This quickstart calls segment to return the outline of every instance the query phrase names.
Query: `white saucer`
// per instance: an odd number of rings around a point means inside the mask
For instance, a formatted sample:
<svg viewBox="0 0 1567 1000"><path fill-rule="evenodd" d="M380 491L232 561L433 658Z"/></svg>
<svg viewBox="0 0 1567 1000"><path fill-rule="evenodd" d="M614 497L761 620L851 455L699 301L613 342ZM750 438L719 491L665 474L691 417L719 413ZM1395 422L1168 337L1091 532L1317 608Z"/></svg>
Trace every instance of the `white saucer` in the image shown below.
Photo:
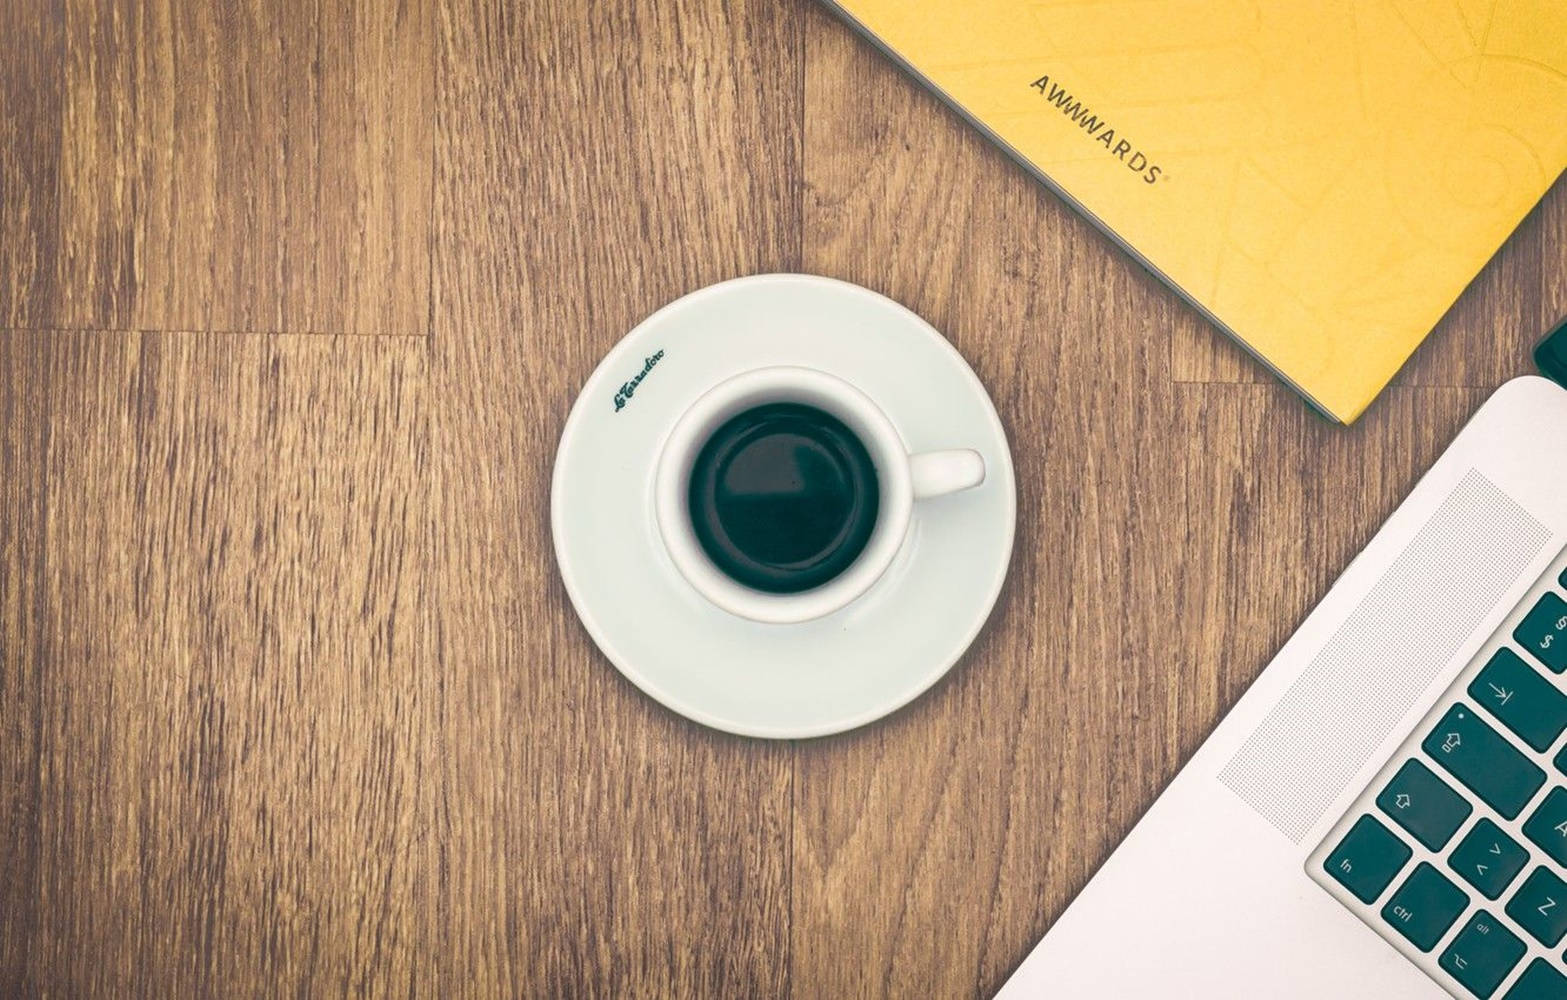
<svg viewBox="0 0 1567 1000"><path fill-rule="evenodd" d="M896 303L856 285L805 275L760 275L709 286L669 304L628 333L589 378L565 425L553 473L552 524L557 560L572 603L597 645L628 679L670 709L713 728L764 738L812 737L847 730L883 717L923 693L957 661L988 618L1006 576L1015 528L1015 482L1006 436L985 389L957 351L922 319ZM988 478L975 489L917 503L909 542L885 576L858 601L827 617L801 624L765 625L739 618L710 604L675 570L658 533L653 508L654 471L663 440L683 410L707 389L731 375L770 365L800 365L829 372L859 387L884 409L912 451L971 447L984 457Z"/></svg>

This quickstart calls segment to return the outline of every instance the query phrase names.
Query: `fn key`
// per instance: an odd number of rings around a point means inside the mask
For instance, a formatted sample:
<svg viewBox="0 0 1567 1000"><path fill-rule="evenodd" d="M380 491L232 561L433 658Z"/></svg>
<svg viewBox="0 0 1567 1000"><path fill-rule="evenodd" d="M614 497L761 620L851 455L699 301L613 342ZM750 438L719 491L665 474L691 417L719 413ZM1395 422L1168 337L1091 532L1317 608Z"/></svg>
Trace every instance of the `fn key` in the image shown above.
<svg viewBox="0 0 1567 1000"><path fill-rule="evenodd" d="M1362 903L1371 903L1385 890L1412 855L1412 851L1403 841L1370 815L1364 815L1355 824L1333 852L1324 861L1324 869Z"/></svg>

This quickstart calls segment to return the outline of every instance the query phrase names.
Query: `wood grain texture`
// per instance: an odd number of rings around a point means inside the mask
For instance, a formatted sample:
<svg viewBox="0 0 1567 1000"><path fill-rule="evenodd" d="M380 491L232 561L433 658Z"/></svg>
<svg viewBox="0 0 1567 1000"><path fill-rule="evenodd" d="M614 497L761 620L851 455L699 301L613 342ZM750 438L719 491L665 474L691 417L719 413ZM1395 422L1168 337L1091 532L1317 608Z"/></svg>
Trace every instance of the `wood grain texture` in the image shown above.
<svg viewBox="0 0 1567 1000"><path fill-rule="evenodd" d="M11 332L0 336L0 393L8 419L4 556L4 817L0 992L7 996L403 993L421 981L430 960L415 947L431 890L426 792L428 667L415 655L426 449L424 342L392 339Z"/></svg>
<svg viewBox="0 0 1567 1000"><path fill-rule="evenodd" d="M1351 429L1331 426L1243 359L1165 288L828 14L809 2L408 0L404 2L22 0L0 14L0 552L0 996L989 997L1478 404L1526 362L1526 345L1567 302L1567 190L1558 183L1386 395ZM1016 455L1021 520L1008 589L973 649L936 689L881 724L834 738L778 745L715 734L664 711L597 654L569 607L549 543L552 454L575 392L618 336L669 299L723 277L797 269L858 281L908 304L948 335L992 390Z"/></svg>
<svg viewBox="0 0 1567 1000"><path fill-rule="evenodd" d="M62 87L63 29L60 18L32 3L0 4L0 44L6 52L0 60L0 326L15 327L40 314L53 296L59 237L58 180Z"/></svg>
<svg viewBox="0 0 1567 1000"><path fill-rule="evenodd" d="M576 391L612 344L647 313L685 291L724 277L799 266L799 13L763 4L680 1L614 5L450 4L441 17L432 371L434 468L428 654L444 679L433 700L443 744L439 825L445 977L481 996L766 997L788 994L790 749L709 732L656 706L607 665L574 617L555 569L548 532L549 477L556 443Z"/></svg>
<svg viewBox="0 0 1567 1000"><path fill-rule="evenodd" d="M0 261L15 278L0 286L0 320L12 327L214 331L334 331L369 334L425 333L428 309L432 73L429 2L288 0L174 4L160 0L19 0L0 15L7 52L4 137L24 140L0 154L6 212L0 216Z"/></svg>
<svg viewBox="0 0 1567 1000"><path fill-rule="evenodd" d="M1392 387L1374 410L1350 428L1339 428L1309 413L1282 385L1180 386L1171 418L1185 443L1186 547L1178 607L1181 622L1179 690L1197 712L1216 722L1297 626L1491 391L1486 389ZM1196 749L1208 727L1195 727L1182 733L1181 759Z"/></svg>
<svg viewBox="0 0 1567 1000"><path fill-rule="evenodd" d="M981 641L936 690L887 723L861 733L799 746L795 799L795 941L835 941L835 947L795 949L792 979L799 996L972 996L992 993L1039 932L1146 804L1170 764L1169 714L1143 699L1164 700L1162 638L1173 633L1174 552L1157 550L1181 526L1179 451L1145 445L1164 432L1150 422L1170 410L1171 388L1160 326L1171 299L1151 278L1106 252L1100 236L971 131L951 126L953 117L825 13L808 17L805 268L865 283L909 305L943 331L974 365L995 398L1011 441L1019 486L1018 533L1009 590ZM1128 716L1151 720L1151 731L1127 732ZM1135 607L1139 625L1128 629L1122 615Z"/></svg>

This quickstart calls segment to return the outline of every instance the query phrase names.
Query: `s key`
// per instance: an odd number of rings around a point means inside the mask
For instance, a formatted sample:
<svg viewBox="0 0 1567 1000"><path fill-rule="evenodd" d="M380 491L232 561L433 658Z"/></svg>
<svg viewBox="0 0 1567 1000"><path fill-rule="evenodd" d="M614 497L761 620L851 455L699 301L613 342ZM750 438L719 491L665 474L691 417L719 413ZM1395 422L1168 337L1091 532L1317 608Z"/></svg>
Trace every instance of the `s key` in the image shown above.
<svg viewBox="0 0 1567 1000"><path fill-rule="evenodd" d="M1554 673L1560 674L1567 670L1567 602L1554 592L1546 592L1514 631L1514 639Z"/></svg>

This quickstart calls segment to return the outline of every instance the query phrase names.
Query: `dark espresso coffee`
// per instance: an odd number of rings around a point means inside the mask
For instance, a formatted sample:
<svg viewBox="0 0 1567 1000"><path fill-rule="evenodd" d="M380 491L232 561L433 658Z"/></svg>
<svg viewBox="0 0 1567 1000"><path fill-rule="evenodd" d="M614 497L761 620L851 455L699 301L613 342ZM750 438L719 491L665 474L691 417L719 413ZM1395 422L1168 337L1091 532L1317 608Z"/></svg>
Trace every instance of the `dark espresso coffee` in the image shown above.
<svg viewBox="0 0 1567 1000"><path fill-rule="evenodd" d="M834 416L812 406L794 403L773 403L752 408L728 420L712 434L696 458L691 475L688 502L693 529L706 554L719 569L741 584L769 593L797 593L826 583L848 568L861 553L873 532L879 507L875 464L859 438Z"/></svg>

